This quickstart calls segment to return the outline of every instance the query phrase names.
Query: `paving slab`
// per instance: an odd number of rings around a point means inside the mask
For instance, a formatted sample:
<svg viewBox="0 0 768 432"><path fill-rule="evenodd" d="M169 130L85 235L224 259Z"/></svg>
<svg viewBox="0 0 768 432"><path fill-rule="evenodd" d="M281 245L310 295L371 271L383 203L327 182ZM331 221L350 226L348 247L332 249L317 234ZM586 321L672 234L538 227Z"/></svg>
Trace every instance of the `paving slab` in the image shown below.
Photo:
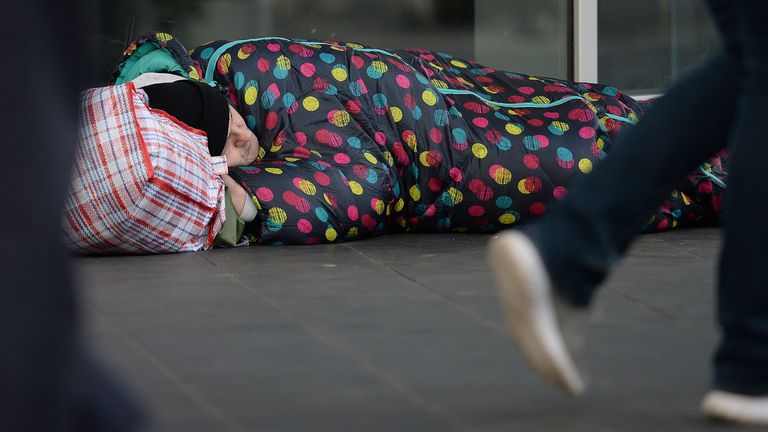
<svg viewBox="0 0 768 432"><path fill-rule="evenodd" d="M667 431L740 430L713 426L699 416L697 404L709 385L709 356L718 338L713 320L713 293L720 230L701 229L642 236L606 283L595 308L599 315L589 332L586 366L591 378L591 389L583 399L566 398L541 383L523 364L504 327L485 257L489 235L393 235L340 245L255 247L161 256L85 257L76 259L87 341L141 402L150 419L149 431L565 431Z"/></svg>

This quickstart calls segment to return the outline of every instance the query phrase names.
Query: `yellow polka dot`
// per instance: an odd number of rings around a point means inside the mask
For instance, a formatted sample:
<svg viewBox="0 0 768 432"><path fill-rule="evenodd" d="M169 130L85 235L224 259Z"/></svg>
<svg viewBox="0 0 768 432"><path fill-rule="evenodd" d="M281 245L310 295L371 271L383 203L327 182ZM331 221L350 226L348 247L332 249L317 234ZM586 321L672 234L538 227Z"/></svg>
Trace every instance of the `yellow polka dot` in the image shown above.
<svg viewBox="0 0 768 432"><path fill-rule="evenodd" d="M264 147L260 146L259 145L258 156L258 160L262 160L265 155L266 151Z"/></svg>
<svg viewBox="0 0 768 432"><path fill-rule="evenodd" d="M287 220L287 216L286 212L282 209L278 207L274 207L268 210L268 216L269 220L275 223L279 224L283 224Z"/></svg>
<svg viewBox="0 0 768 432"><path fill-rule="evenodd" d="M304 179L303 179L299 181L299 187L302 191L303 192L308 195L315 195L317 191L315 186L311 181Z"/></svg>
<svg viewBox="0 0 768 432"><path fill-rule="evenodd" d="M350 228L347 234L348 239L349 238L352 238L357 237L358 233L358 229L357 227L354 227Z"/></svg>
<svg viewBox="0 0 768 432"><path fill-rule="evenodd" d="M383 154L383 156L389 166L393 166L394 164L394 160L391 153L389 151L385 151Z"/></svg>
<svg viewBox="0 0 768 432"><path fill-rule="evenodd" d="M593 169L593 165L591 161L591 160L584 158L579 160L578 165L581 172L585 173L589 173Z"/></svg>
<svg viewBox="0 0 768 432"><path fill-rule="evenodd" d="M376 200L374 204L374 211L378 214L380 215L384 213L385 209L385 203L381 200Z"/></svg>
<svg viewBox="0 0 768 432"><path fill-rule="evenodd" d="M518 135L522 133L522 129L519 125L511 123L508 123L505 128L505 130L509 133L513 135Z"/></svg>
<svg viewBox="0 0 768 432"><path fill-rule="evenodd" d="M287 157L284 159L286 162L290 162L290 163L299 161L300 160L299 158L291 157Z"/></svg>
<svg viewBox="0 0 768 432"><path fill-rule="evenodd" d="M531 99L533 103L540 104L547 104L551 102L552 101L548 98L544 96L536 96Z"/></svg>
<svg viewBox="0 0 768 432"><path fill-rule="evenodd" d="M199 80L200 78L197 69L193 67L191 67L188 76L194 80Z"/></svg>
<svg viewBox="0 0 768 432"><path fill-rule="evenodd" d="M502 214L499 218L499 222L503 224L508 225L514 223L517 219L513 214L505 213L506 214Z"/></svg>
<svg viewBox="0 0 768 432"><path fill-rule="evenodd" d="M450 198L453 205L457 205L463 201L463 196L462 192L457 189L453 187L450 187L447 192L448 192Z"/></svg>
<svg viewBox="0 0 768 432"><path fill-rule="evenodd" d="M404 201L401 197L395 204L394 209L397 212L401 212L404 207L405 202Z"/></svg>
<svg viewBox="0 0 768 432"><path fill-rule="evenodd" d="M173 39L173 36L167 33L156 33L156 35L155 35L158 40L162 42L167 42Z"/></svg>
<svg viewBox="0 0 768 432"><path fill-rule="evenodd" d="M428 151L422 151L419 156L419 160L423 166L428 167L432 166L430 162L435 162L430 160L431 159L430 152Z"/></svg>
<svg viewBox="0 0 768 432"><path fill-rule="evenodd" d="M400 108L396 107L391 107L390 110L390 114L395 122L400 122L403 116L402 111Z"/></svg>
<svg viewBox="0 0 768 432"><path fill-rule="evenodd" d="M690 205L691 203L691 199L684 193L682 192L680 193L684 203L686 204L684 205Z"/></svg>
<svg viewBox="0 0 768 432"><path fill-rule="evenodd" d="M252 86L248 86L245 92L244 99L247 105L252 105L256 102L258 94L258 91L256 87L251 85Z"/></svg>
<svg viewBox="0 0 768 432"><path fill-rule="evenodd" d="M603 138L598 138L597 141L597 147L601 150L603 150L605 145L605 142Z"/></svg>
<svg viewBox="0 0 768 432"><path fill-rule="evenodd" d="M349 181L349 186L352 192L356 195L362 195L363 191L363 187L357 182L355 181Z"/></svg>
<svg viewBox="0 0 768 432"><path fill-rule="evenodd" d="M460 68L467 68L467 65L464 63L460 61L456 60L452 60L450 63L454 66Z"/></svg>
<svg viewBox="0 0 768 432"><path fill-rule="evenodd" d="M504 185L510 183L511 179L512 179L512 175L509 169L501 167L495 171L494 176L494 181L499 184Z"/></svg>
<svg viewBox="0 0 768 432"><path fill-rule="evenodd" d="M370 153L366 152L365 154L364 152L364 156L367 161L374 165L378 163L378 160Z"/></svg>
<svg viewBox="0 0 768 432"><path fill-rule="evenodd" d="M330 227L326 230L325 235L327 240L332 242L336 240L338 234L336 230L334 228Z"/></svg>
<svg viewBox="0 0 768 432"><path fill-rule="evenodd" d="M409 190L409 194L413 201L419 201L421 197L420 189L419 189L417 185L413 185Z"/></svg>
<svg viewBox="0 0 768 432"><path fill-rule="evenodd" d="M489 93L494 94L495 94L499 93L499 89L487 86L484 86L483 89L484 90Z"/></svg>
<svg viewBox="0 0 768 432"><path fill-rule="evenodd" d="M432 62L429 62L429 65L433 67L439 71L442 71L444 68L437 64Z"/></svg>
<svg viewBox="0 0 768 432"><path fill-rule="evenodd" d="M280 168L268 167L270 168L266 168L265 171L272 174L279 175L283 173L283 172Z"/></svg>
<svg viewBox="0 0 768 432"><path fill-rule="evenodd" d="M374 70L383 74L383 73L387 72L388 68L386 64L381 61L377 60L372 62L371 66L372 66Z"/></svg>
<svg viewBox="0 0 768 432"><path fill-rule="evenodd" d="M486 157L488 153L486 146L480 143L476 143L472 145L472 151L475 156L480 159L482 159Z"/></svg>
<svg viewBox="0 0 768 432"><path fill-rule="evenodd" d="M303 106L306 110L311 112L316 111L319 107L319 102L317 98L313 96L310 96L305 98L303 102Z"/></svg>
<svg viewBox="0 0 768 432"><path fill-rule="evenodd" d="M344 127L348 125L350 121L350 116L348 112L344 110L339 110L334 113L332 119L332 123L336 126L340 127Z"/></svg>
<svg viewBox="0 0 768 432"><path fill-rule="evenodd" d="M427 89L422 94L422 99L427 105L432 106L436 104L437 100L437 98L433 90Z"/></svg>
<svg viewBox="0 0 768 432"><path fill-rule="evenodd" d="M568 124L564 122L559 121L555 121L552 123L552 127L563 132L567 132L570 128Z"/></svg>
<svg viewBox="0 0 768 432"><path fill-rule="evenodd" d="M279 56L276 62L277 66L282 70L286 70L290 69L291 65L290 59L286 56L284 55L280 55L282 56Z"/></svg>
<svg viewBox="0 0 768 432"><path fill-rule="evenodd" d="M226 53L221 56L219 61L220 71L224 74L228 73L231 63L231 55L228 53Z"/></svg>
<svg viewBox="0 0 768 432"><path fill-rule="evenodd" d="M326 203L332 207L335 205L332 200L331 200L329 195L327 193L323 193L323 197Z"/></svg>
<svg viewBox="0 0 768 432"><path fill-rule="evenodd" d="M445 82L441 80L436 79L432 79L431 81L434 86L438 88L448 88L448 84Z"/></svg>
<svg viewBox="0 0 768 432"><path fill-rule="evenodd" d="M336 80L341 82L342 81L346 80L348 76L347 72L343 69L343 68L339 67L338 68L334 68L332 71L332 75Z"/></svg>
<svg viewBox="0 0 768 432"><path fill-rule="evenodd" d="M417 147L417 140L415 134L411 134L413 135L409 135L406 139L406 143L412 151L416 151Z"/></svg>
<svg viewBox="0 0 768 432"><path fill-rule="evenodd" d="M521 193L526 195L531 193L527 190L526 185L526 181L527 180L523 179L518 182L518 189Z"/></svg>
<svg viewBox="0 0 768 432"><path fill-rule="evenodd" d="M354 43L346 43L347 46L351 48L355 48L358 49L365 48L362 45Z"/></svg>

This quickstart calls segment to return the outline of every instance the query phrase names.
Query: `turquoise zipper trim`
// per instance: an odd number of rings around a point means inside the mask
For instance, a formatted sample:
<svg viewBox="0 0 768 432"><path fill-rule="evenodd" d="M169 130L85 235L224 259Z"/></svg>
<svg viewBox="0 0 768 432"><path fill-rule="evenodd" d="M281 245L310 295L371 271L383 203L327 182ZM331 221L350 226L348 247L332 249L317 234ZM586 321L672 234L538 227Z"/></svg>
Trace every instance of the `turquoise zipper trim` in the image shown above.
<svg viewBox="0 0 768 432"><path fill-rule="evenodd" d="M473 96L493 105L509 108L548 108L558 106L574 100L581 100L590 103L584 96L572 96L566 97L551 103L541 104L527 102L521 103L508 103L495 101L488 96L473 91L435 87L438 92L442 94L461 94ZM266 40L276 40L300 43L309 45L344 46L336 44L324 42L304 41L280 37L264 37L260 38L245 39L228 42L216 49L208 60L208 64L206 68L205 81L211 85L217 85L213 78L215 73L215 68L219 58L224 52L233 46L243 43L263 41ZM351 48L357 51L368 52L374 52L401 59L401 57L385 50L373 48ZM636 122L628 118L606 113L606 116L615 120L634 125ZM601 128L605 130L601 122Z"/></svg>
<svg viewBox="0 0 768 432"><path fill-rule="evenodd" d="M701 173L710 178L710 179L721 187L725 189L727 189L727 185L720 179L704 168L703 164L698 167L698 168Z"/></svg>

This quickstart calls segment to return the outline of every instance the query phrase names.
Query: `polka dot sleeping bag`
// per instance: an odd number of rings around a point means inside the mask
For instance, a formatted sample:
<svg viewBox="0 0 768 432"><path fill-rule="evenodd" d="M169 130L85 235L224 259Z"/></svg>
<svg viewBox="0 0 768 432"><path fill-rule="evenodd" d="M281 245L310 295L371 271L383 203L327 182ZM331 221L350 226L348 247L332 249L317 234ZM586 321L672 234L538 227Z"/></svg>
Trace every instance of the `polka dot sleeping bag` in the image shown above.
<svg viewBox="0 0 768 432"><path fill-rule="evenodd" d="M152 44L172 54L190 78L212 82L227 90L232 105L241 113L260 141L260 161L231 171L251 195L261 214L249 228L253 241L264 244L306 244L354 240L388 232L491 232L524 224L546 213L553 200L564 198L573 179L588 174L609 152L617 133L639 121L645 106L610 86L565 81L496 70L445 54L416 49L384 50L348 43L309 41L273 37L233 41L216 41L193 49L190 58L171 35L159 34L145 36L132 45ZM724 186L726 155L720 155L703 165L660 206L645 231L660 230L683 224L714 222Z"/></svg>

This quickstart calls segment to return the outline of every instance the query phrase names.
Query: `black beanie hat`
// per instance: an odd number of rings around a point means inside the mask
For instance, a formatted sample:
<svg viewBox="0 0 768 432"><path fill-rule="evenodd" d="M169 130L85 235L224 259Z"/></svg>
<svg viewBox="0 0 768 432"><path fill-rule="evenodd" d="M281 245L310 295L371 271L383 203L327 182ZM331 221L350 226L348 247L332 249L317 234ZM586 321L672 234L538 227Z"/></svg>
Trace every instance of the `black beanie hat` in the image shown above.
<svg viewBox="0 0 768 432"><path fill-rule="evenodd" d="M143 88L149 98L149 105L154 108L163 110L189 126L202 130L207 133L209 151L212 156L220 156L223 151L229 128L229 106L225 96L217 89L206 84L187 80L150 85Z"/></svg>

